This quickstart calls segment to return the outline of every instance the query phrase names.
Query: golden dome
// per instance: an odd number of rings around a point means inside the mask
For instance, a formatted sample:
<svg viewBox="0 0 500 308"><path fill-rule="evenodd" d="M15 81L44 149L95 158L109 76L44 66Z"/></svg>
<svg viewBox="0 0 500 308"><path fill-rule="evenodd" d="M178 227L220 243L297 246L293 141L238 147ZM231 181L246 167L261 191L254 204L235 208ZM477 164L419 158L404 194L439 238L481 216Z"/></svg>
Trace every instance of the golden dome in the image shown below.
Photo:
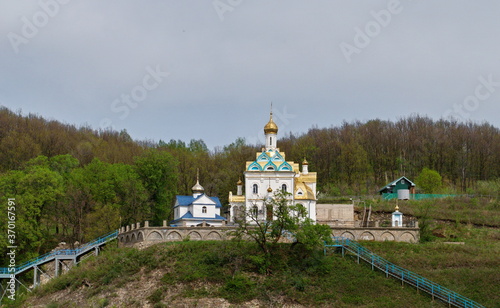
<svg viewBox="0 0 500 308"><path fill-rule="evenodd" d="M199 169L197 169L197 181L195 185L191 188L194 194L195 193L202 193L204 192L204 188L200 185L199 180Z"/></svg>
<svg viewBox="0 0 500 308"><path fill-rule="evenodd" d="M302 163L304 165L308 165L308 163L305 157Z"/></svg>
<svg viewBox="0 0 500 308"><path fill-rule="evenodd" d="M272 111L270 114L270 118L269 122L265 125L264 130L265 134L277 134L278 130L278 128L274 121L273 120L272 115Z"/></svg>
<svg viewBox="0 0 500 308"><path fill-rule="evenodd" d="M270 187L269 186L267 190L269 193L272 192L272 188Z"/></svg>
<svg viewBox="0 0 500 308"><path fill-rule="evenodd" d="M200 193L204 191L204 188L200 185L198 179L196 183L192 188L193 193Z"/></svg>
<svg viewBox="0 0 500 308"><path fill-rule="evenodd" d="M240 180L242 179L240 177L237 183L237 185L241 185L244 183Z"/></svg>

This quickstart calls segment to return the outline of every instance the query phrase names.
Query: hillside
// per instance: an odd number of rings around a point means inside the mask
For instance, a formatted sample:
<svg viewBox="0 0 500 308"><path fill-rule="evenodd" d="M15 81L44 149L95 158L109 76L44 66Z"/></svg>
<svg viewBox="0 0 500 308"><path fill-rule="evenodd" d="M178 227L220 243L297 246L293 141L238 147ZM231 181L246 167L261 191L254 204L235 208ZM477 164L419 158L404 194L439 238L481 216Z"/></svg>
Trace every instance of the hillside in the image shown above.
<svg viewBox="0 0 500 308"><path fill-rule="evenodd" d="M99 130L86 126L79 127L69 124L65 124L55 120L48 120L35 114L24 115L20 112L15 113L4 107L0 107L0 172L19 169L27 161L40 155L51 157L58 155L70 154L83 164L90 163L95 157L110 163L132 163L133 157L142 153L143 145L133 141L125 130L119 132L108 130Z"/></svg>
<svg viewBox="0 0 500 308"><path fill-rule="evenodd" d="M78 267L38 289L22 302L17 303L18 307L240 307L309 307L313 306L338 307L438 307L444 306L406 286L402 287L398 281L385 278L384 274L372 271L366 263L358 265L352 256L343 257L334 253L324 257L320 251L311 255L306 253L299 246L293 247L286 243L273 248L273 262L267 267L257 247L250 242L205 242L187 241L183 242L158 244L141 251L130 248L118 248L112 243L100 257L92 257ZM500 307L500 259L500 232L495 228L482 228L470 226L460 226L462 233L456 238L465 244L448 244L441 240L417 244L386 242L362 242L365 246L381 256L478 302L488 307Z"/></svg>
<svg viewBox="0 0 500 308"><path fill-rule="evenodd" d="M443 189L450 193L474 189L477 182L494 180L500 176L500 129L486 123L459 122L452 120L433 120L427 117L414 115L393 122L375 119L364 122L352 122L326 128L314 127L303 133L279 136L278 147L287 154L287 160L299 162L306 157L310 164L311 171L317 171L320 190L328 195L372 194L385 184L404 174L413 180L426 167L441 173L445 185ZM70 154L84 166L96 158L104 162L133 164L133 157L140 155L147 148L158 148L168 151L178 159L179 180L178 188L181 193L188 193L199 167L201 179L206 179L206 188L212 195L227 196L244 169L245 160L251 160L262 144L248 144L244 139L234 136L235 143L209 150L203 140L175 140L175 132L165 132L165 141L134 141L126 131L101 130L87 126L79 127L54 120L48 120L34 114L25 115L0 107L0 172L21 168L27 161L40 155L51 157L58 155Z"/></svg>

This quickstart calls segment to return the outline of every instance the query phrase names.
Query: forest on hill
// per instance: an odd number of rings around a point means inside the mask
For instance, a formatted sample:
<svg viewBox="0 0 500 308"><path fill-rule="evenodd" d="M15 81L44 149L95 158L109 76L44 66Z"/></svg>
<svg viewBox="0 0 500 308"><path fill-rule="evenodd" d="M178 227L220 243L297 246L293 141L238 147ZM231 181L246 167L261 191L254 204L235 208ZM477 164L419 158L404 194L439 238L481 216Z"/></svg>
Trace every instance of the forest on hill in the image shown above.
<svg viewBox="0 0 500 308"><path fill-rule="evenodd" d="M190 194L196 179L196 169L200 170L200 181L208 195L218 196L225 205L229 191L235 191L237 178L242 177L246 161L255 159L255 154L263 145L247 145L244 139L238 138L231 144L209 151L203 140L135 141L125 131L95 130L87 126L81 127L45 119L34 114L24 115L2 108L0 112L0 180L1 212L7 205L7 198L15 198L18 207L17 228L19 243L19 262L50 250L61 240L69 243L88 241L122 225L148 220L157 223L171 218L171 208L175 194ZM318 172L318 186L323 195L347 196L373 194L383 185L402 175L414 179L425 167L436 171L443 177L443 192L469 192L481 181L496 180L500 174L500 130L488 124L464 123L448 120L435 121L426 117L412 116L395 122L378 120L348 123L328 128L311 128L308 132L299 135L289 134L278 140L278 148L286 153L286 160L301 162L305 157L309 163L309 170ZM0 243L0 255L4 255L5 243ZM6 232L7 223L0 225L0 232Z"/></svg>

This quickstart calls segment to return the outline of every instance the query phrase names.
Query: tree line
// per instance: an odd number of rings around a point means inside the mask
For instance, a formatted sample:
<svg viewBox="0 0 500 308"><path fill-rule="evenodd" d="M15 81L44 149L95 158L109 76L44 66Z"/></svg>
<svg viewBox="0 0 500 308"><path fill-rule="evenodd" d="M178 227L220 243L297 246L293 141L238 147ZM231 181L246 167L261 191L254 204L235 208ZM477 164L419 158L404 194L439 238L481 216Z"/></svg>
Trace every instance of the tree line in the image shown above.
<svg viewBox="0 0 500 308"><path fill-rule="evenodd" d="M287 157L297 160L307 156L310 170L318 172L318 186L326 193L374 193L379 188L403 175L411 179L416 178L424 168L435 170L442 176L445 186L457 192L464 192L478 181L491 180L500 177L500 134L499 129L487 123L460 122L453 120L435 120L417 115L395 121L372 120L365 122L344 123L338 127L324 128L312 128L305 134L297 136L291 134L280 140L279 147L287 152Z"/></svg>
<svg viewBox="0 0 500 308"><path fill-rule="evenodd" d="M378 188L402 175L413 179L425 168L436 170L447 185L464 192L478 181L496 179L500 174L500 130L487 123L459 122L454 120L433 120L427 117L415 115L395 121L373 120L363 122L357 121L327 128L314 127L301 134L289 134L279 139L278 147L287 154L287 159L299 162L307 158L310 170L318 172L318 187L325 193L355 194L376 192ZM255 159L255 153L262 145L248 145L244 139L238 138L232 144L209 150L203 140L192 140L188 142L172 139L168 142L146 140L134 142L126 131L94 130L87 126L78 128L72 125L46 120L36 115L23 116L3 108L0 112L0 172L19 169L27 161L39 155L50 157L57 155L70 154L84 166L96 158L104 162L132 164L135 157L152 148L171 153L178 162L178 189L181 194L189 193L196 173L196 169L200 169L201 178L207 191L224 199L229 190L234 190L235 183L244 171L245 161Z"/></svg>

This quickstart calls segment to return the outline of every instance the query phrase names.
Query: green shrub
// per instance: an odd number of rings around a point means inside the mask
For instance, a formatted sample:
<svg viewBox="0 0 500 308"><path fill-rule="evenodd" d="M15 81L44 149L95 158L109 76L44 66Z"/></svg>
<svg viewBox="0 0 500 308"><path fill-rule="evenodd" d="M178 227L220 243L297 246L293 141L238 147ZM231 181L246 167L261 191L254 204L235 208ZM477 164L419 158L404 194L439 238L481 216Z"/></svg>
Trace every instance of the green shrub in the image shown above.
<svg viewBox="0 0 500 308"><path fill-rule="evenodd" d="M106 298L101 298L98 302L98 307L101 308L107 307L109 304L109 300Z"/></svg>
<svg viewBox="0 0 500 308"><path fill-rule="evenodd" d="M150 303L154 304L158 303L164 298L164 294L166 290L166 289L162 287L157 289L153 292L147 298Z"/></svg>
<svg viewBox="0 0 500 308"><path fill-rule="evenodd" d="M234 303L239 303L251 300L255 297L255 282L246 277L242 275L238 275L228 279L225 284L221 288L220 292L223 297Z"/></svg>

